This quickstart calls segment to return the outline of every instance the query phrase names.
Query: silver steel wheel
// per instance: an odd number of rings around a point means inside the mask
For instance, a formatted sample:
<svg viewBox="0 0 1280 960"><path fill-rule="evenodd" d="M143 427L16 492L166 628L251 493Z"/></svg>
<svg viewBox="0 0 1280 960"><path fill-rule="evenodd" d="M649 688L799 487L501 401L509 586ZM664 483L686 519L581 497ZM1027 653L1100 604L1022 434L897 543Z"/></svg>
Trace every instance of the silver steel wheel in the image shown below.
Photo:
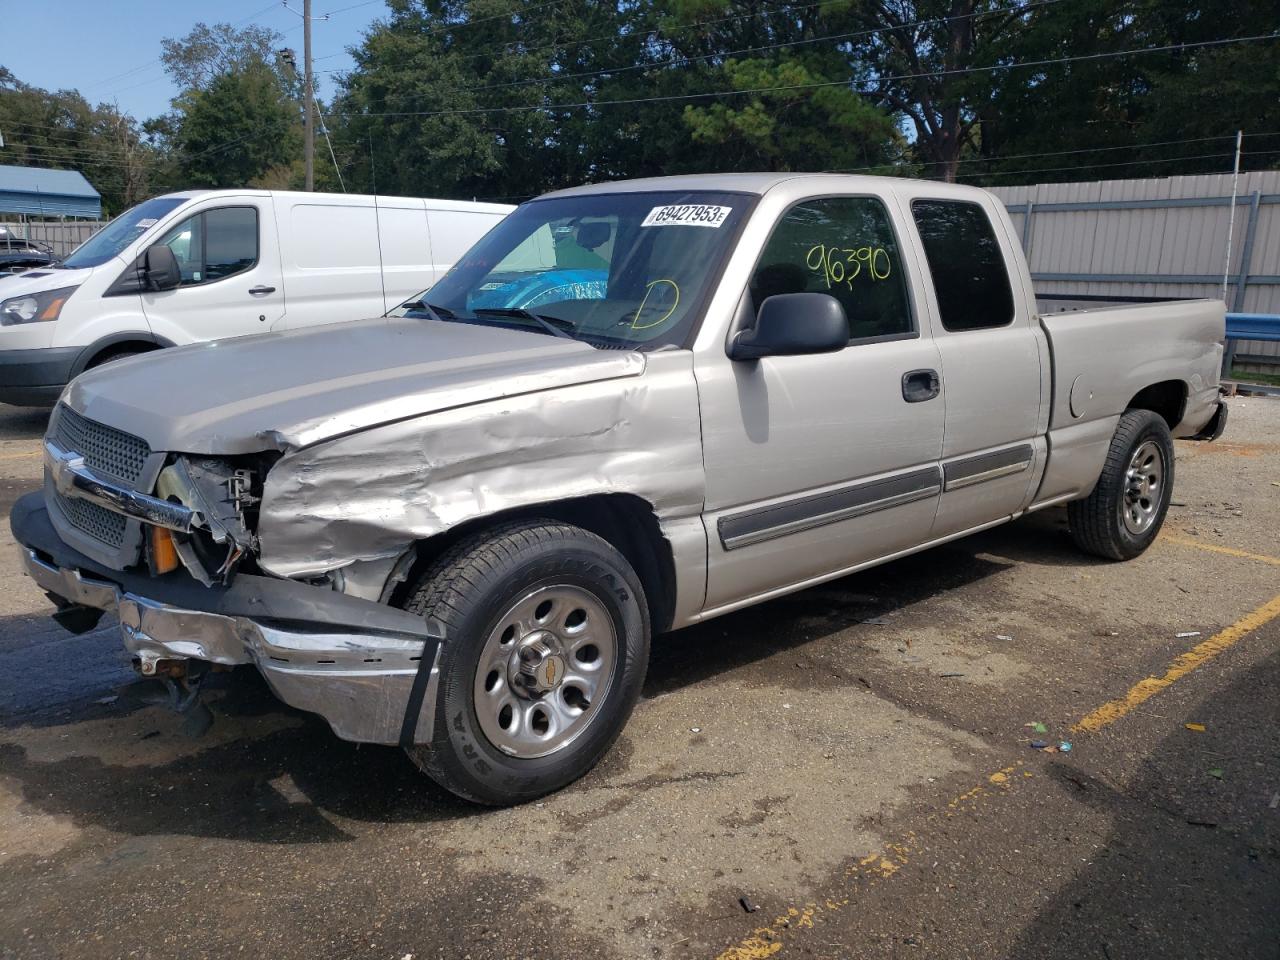
<svg viewBox="0 0 1280 960"><path fill-rule="evenodd" d="M1124 494L1121 505L1121 516L1125 527L1131 534L1140 535L1146 532L1156 520L1163 492L1165 469L1163 453L1159 445L1154 441L1148 440L1139 445L1131 457L1125 476Z"/></svg>
<svg viewBox="0 0 1280 960"><path fill-rule="evenodd" d="M529 759L546 756L565 748L591 724L606 698L617 662L618 640L614 624L603 604L589 591L571 584L546 586L530 593L509 607L488 636L478 662L474 685L474 705L481 730L494 747L513 757Z"/></svg>

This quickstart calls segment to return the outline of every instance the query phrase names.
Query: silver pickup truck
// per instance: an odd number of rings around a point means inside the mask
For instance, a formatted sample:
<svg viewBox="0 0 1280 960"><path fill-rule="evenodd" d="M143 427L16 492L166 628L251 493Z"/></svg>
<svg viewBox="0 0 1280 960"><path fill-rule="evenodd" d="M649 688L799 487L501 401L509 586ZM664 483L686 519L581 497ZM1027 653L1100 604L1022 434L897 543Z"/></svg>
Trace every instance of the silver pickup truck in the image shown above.
<svg viewBox="0 0 1280 960"><path fill-rule="evenodd" d="M639 696L652 633L676 629L1064 503L1080 548L1115 561L1135 557L1153 543L1171 499L1175 438L1215 439L1226 424L1218 384L1225 311L1218 301L1183 301L1041 317L1016 236L1000 202L979 188L834 174L690 176L600 185L554 193L523 205L491 231L431 290L383 318L172 349L87 372L68 386L49 423L44 490L17 501L11 519L30 576L49 594L68 629L90 630L105 610L118 613L125 645L143 675L165 680L180 703L194 703L210 670L253 663L284 702L325 717L339 738L402 746L426 772L460 796L495 805L530 800L579 778L611 747Z"/></svg>

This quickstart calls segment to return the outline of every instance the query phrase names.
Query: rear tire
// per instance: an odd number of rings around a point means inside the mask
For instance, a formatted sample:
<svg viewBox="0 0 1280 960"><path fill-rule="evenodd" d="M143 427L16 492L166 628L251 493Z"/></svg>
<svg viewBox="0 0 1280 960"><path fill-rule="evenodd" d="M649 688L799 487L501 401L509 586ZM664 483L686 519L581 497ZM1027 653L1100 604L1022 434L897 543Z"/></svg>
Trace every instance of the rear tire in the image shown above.
<svg viewBox="0 0 1280 960"><path fill-rule="evenodd" d="M648 660L650 632L645 596L637 576L622 555L604 540L580 528L544 519L509 523L461 541L439 558L412 588L405 609L438 619L446 630L430 743L407 748L410 759L442 786L464 799L487 805L508 805L529 801L566 786L590 770L615 742L638 699Z"/></svg>
<svg viewBox="0 0 1280 960"><path fill-rule="evenodd" d="M1129 560L1143 553L1155 539L1163 523L1171 498L1174 479L1174 449L1170 429L1162 416L1147 410L1129 410L1120 419L1098 482L1088 497L1070 503L1068 509L1070 529L1074 542L1084 551L1112 560Z"/></svg>
<svg viewBox="0 0 1280 960"><path fill-rule="evenodd" d="M122 349L114 352L108 351L92 359L88 364L85 369L92 369L133 357L138 356L151 351L132 349Z"/></svg>

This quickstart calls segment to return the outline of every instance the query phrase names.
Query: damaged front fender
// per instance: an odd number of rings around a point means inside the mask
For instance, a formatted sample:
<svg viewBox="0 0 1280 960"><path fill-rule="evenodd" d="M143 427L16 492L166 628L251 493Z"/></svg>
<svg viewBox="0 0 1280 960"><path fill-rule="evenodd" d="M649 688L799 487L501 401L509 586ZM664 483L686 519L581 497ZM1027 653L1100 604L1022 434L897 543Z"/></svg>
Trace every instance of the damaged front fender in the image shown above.
<svg viewBox="0 0 1280 960"><path fill-rule="evenodd" d="M286 454L267 475L258 523L259 565L273 574L293 578L318 576L353 564L399 557L414 543L438 535L462 523L516 509L601 494L629 493L650 503L675 552L690 552L689 562L697 567L704 486L697 399L690 354L675 352L649 354L642 376L594 382L470 405L384 425Z"/></svg>

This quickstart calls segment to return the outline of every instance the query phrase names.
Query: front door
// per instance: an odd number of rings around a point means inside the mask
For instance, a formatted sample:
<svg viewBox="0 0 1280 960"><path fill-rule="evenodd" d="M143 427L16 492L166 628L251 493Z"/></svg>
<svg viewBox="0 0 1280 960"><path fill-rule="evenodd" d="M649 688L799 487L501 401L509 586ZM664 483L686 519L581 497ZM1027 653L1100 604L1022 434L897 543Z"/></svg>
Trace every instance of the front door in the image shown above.
<svg viewBox="0 0 1280 960"><path fill-rule="evenodd" d="M831 197L804 201L790 208L776 226L753 273L743 310L751 318L765 298L773 294L811 291L831 294L841 301L850 322L850 343L837 353L735 362L711 355L696 358L707 487L705 518L710 546L706 609L712 610L845 569L907 548L927 539L938 501L944 414L939 358L922 311L913 310L921 291L902 259L901 227L881 200L871 197Z"/></svg>
<svg viewBox="0 0 1280 960"><path fill-rule="evenodd" d="M170 229L156 242L172 248L181 270L182 280L178 289L143 292L141 301L152 333L178 344L265 332L280 323L285 311L285 300L270 197L224 199L187 217Z"/></svg>

